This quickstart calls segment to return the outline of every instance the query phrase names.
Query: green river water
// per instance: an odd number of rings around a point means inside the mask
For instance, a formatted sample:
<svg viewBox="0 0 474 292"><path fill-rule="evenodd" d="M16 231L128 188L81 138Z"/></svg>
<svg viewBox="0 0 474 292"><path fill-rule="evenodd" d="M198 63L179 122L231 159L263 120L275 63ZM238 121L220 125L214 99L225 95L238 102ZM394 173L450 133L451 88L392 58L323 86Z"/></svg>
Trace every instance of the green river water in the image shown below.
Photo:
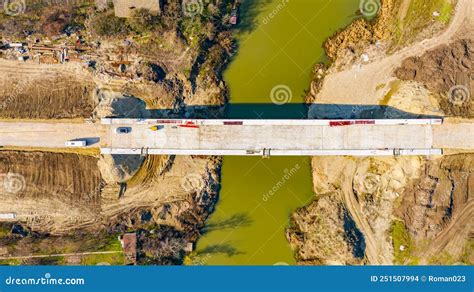
<svg viewBox="0 0 474 292"><path fill-rule="evenodd" d="M326 60L322 46L324 40L341 28L347 25L355 18L360 0L250 0L243 3L238 39L239 45L238 52L226 71L224 77L230 89L231 104L226 117L237 118L305 118L306 110L303 104L304 91L309 87L311 69L314 64ZM222 173L222 187L216 209L209 219L203 235L196 247L195 264L220 265L256 265L295 264L293 253L285 237L285 230L289 225L289 215L297 209L309 203L313 198L310 164L309 157L273 157L269 159L250 157L224 157ZM279 103L286 100L290 103L275 106L274 99Z"/></svg>

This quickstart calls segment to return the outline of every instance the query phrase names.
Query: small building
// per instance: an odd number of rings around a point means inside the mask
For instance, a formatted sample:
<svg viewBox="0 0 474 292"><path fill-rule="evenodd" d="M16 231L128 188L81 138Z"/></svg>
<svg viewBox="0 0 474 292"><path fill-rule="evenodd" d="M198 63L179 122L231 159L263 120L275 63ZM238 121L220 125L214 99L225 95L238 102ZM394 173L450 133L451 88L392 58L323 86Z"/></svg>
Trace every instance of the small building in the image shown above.
<svg viewBox="0 0 474 292"><path fill-rule="evenodd" d="M137 240L136 233L127 233L120 236L119 235L119 240L122 246L125 255L127 260L127 262L134 264L136 263L137 257Z"/></svg>
<svg viewBox="0 0 474 292"><path fill-rule="evenodd" d="M148 9L150 12L161 13L160 0L113 0L115 16L125 18L131 17L134 11L140 9Z"/></svg>
<svg viewBox="0 0 474 292"><path fill-rule="evenodd" d="M230 22L231 25L236 25L238 22L238 9L233 9L231 13Z"/></svg>

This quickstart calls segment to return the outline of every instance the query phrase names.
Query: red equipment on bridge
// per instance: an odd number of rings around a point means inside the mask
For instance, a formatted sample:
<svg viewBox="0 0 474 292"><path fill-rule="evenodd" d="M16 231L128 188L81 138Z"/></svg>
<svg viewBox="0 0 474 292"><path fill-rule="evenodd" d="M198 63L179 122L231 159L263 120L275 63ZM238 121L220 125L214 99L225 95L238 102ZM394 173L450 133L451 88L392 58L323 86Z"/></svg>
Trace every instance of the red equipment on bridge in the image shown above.
<svg viewBox="0 0 474 292"><path fill-rule="evenodd" d="M192 122L187 122L181 125L179 125L179 127L188 128L199 128L198 124L197 126L196 123Z"/></svg>
<svg viewBox="0 0 474 292"><path fill-rule="evenodd" d="M359 125L370 125L375 124L375 121L373 120L359 120L345 121L342 120L338 121L330 121L329 124L330 127L342 126Z"/></svg>

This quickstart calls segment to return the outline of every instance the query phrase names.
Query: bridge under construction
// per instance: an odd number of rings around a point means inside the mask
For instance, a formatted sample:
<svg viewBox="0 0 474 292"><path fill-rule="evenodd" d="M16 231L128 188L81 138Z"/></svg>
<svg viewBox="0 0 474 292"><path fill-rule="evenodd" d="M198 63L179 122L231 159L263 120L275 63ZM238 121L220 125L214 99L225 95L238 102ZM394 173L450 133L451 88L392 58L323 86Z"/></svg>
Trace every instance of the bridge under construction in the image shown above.
<svg viewBox="0 0 474 292"><path fill-rule="evenodd" d="M44 123L22 122L0 122L0 145L4 147L53 148L65 148L65 141L86 141L87 148L100 148L102 154L125 155L221 155L248 156L307 156L340 155L363 156L442 155L444 150L474 151L474 125L471 121L459 122L447 122L442 119L397 119L335 120L236 120L156 119L119 119L107 118L98 123ZM119 129L126 129L125 134Z"/></svg>

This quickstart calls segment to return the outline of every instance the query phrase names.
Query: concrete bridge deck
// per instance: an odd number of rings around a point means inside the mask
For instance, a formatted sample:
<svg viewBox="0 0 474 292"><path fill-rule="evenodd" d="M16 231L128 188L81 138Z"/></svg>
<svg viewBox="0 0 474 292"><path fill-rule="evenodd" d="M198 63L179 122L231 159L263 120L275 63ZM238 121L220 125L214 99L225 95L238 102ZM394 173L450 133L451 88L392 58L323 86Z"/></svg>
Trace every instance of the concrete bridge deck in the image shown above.
<svg viewBox="0 0 474 292"><path fill-rule="evenodd" d="M101 123L89 124L23 123L0 122L0 145L5 146L41 148L64 148L66 140L86 139L89 147L100 147L103 154L157 154L180 155L246 155L281 156L351 155L358 156L381 155L441 155L443 149L474 150L474 123L444 123L442 119L392 120L191 120L155 119L151 120L123 119L103 119ZM130 127L132 132L126 134L115 133L118 127ZM157 131L150 130L154 126L159 126Z"/></svg>

